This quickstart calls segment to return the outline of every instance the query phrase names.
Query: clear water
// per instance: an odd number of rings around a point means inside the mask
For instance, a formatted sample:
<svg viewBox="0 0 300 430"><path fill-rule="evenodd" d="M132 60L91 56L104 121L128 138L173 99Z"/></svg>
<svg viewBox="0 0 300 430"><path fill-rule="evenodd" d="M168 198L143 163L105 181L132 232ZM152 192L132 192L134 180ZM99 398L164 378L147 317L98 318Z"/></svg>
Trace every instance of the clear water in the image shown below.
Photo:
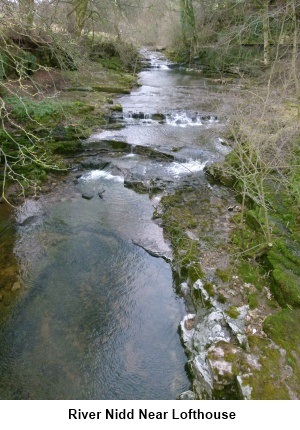
<svg viewBox="0 0 300 430"><path fill-rule="evenodd" d="M22 292L8 319L1 322L0 341L0 399L173 399L190 387L185 367L187 360L180 342L178 326L185 313L184 301L175 293L170 265L161 258L155 258L133 243L152 241L159 250L168 250L162 231L152 220L153 204L147 195L140 195L124 187L124 179L111 168L105 171L87 171L76 186L71 179L58 187L57 195L45 197L38 202L30 201L18 212L19 222L34 214L33 222L19 227L15 253L21 265ZM178 160L166 163L148 159L133 152L114 159L114 167L149 177L165 176L176 183L186 176L197 174L201 177L205 163L223 156L225 150L218 138L219 122L213 118L202 121L203 116L211 113L201 110L201 98L207 90L205 82L197 76L185 74L168 68L168 63L155 54L149 54L154 67L139 74L142 86L130 95L119 99L124 108L125 128L116 132L110 131L91 137L94 142L106 138L122 138L132 145L150 146L170 152L173 146L179 147ZM130 112L162 112L170 117L165 123L132 121ZM81 193L91 193L95 195L91 200L82 199ZM104 198L100 199L96 192L105 189ZM194 115L196 123L189 120Z"/></svg>

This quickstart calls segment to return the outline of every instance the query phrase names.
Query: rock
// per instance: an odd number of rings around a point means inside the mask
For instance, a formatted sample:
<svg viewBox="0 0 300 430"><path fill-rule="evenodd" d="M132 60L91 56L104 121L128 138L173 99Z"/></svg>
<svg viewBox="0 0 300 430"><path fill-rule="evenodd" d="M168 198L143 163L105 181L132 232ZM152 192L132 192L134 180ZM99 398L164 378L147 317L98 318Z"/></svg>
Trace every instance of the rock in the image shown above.
<svg viewBox="0 0 300 430"><path fill-rule="evenodd" d="M207 362L213 376L214 384L214 389L222 388L228 385L232 385L235 381L235 375L233 371L233 362L228 360L227 356L233 357L237 356L237 348L230 343L226 343L226 345L223 349L223 343L218 343L220 344L215 344L210 347L207 353ZM225 351L225 347L226 349L226 354Z"/></svg>
<svg viewBox="0 0 300 430"><path fill-rule="evenodd" d="M189 314L188 316L189 317L184 320L185 329L189 331L193 329L194 329L195 325L195 316L192 316L192 318Z"/></svg>
<svg viewBox="0 0 300 430"><path fill-rule="evenodd" d="M30 216L24 220L24 221L19 224L19 225L23 227L24 226L30 226L37 222L38 221L40 217L36 215L32 215L34 216Z"/></svg>
<svg viewBox="0 0 300 430"><path fill-rule="evenodd" d="M194 327L196 315L194 314L189 314L185 315L180 324L181 332L181 336L183 343L190 352L193 348L193 338L195 331ZM189 320L193 322L192 324L188 322Z"/></svg>
<svg viewBox="0 0 300 430"><path fill-rule="evenodd" d="M206 361L206 354L203 352L195 357L190 364L191 369L193 374L195 375L194 388L197 394L200 399L211 399L213 390L213 378L209 367Z"/></svg>
<svg viewBox="0 0 300 430"><path fill-rule="evenodd" d="M175 156L166 152L164 152L160 151L155 148L148 146L139 145L135 145L134 149L134 153L137 154L148 157L148 158L158 160L156 161L171 162L175 161Z"/></svg>
<svg viewBox="0 0 300 430"><path fill-rule="evenodd" d="M122 105L120 104L117 104L110 106L110 110L113 111L122 112L123 110Z"/></svg>
<svg viewBox="0 0 300 430"><path fill-rule="evenodd" d="M224 318L234 334L237 335L237 334L244 335L245 333L245 323L247 315L250 309L248 305L244 305L244 306L236 308L238 312L238 316L235 318L230 317L227 313L224 313Z"/></svg>
<svg viewBox="0 0 300 430"><path fill-rule="evenodd" d="M188 230L185 231L185 232L188 237L192 240L199 242L199 238L192 232Z"/></svg>
<svg viewBox="0 0 300 430"><path fill-rule="evenodd" d="M160 244L154 241L150 242L151 241L146 241L142 243L140 242L141 241L137 242L133 240L132 241L133 244L138 246L145 250L148 254L154 257L159 258L163 258L165 261L170 262L172 261L172 253L171 249L167 246L165 246L161 247Z"/></svg>
<svg viewBox="0 0 300 430"><path fill-rule="evenodd" d="M83 168L89 169L102 170L107 167L110 163L108 162L103 161L97 158L90 158L85 160L80 163Z"/></svg>
<svg viewBox="0 0 300 430"><path fill-rule="evenodd" d="M244 377L249 375L238 375L237 378L237 384L238 390L240 394L241 398L242 398L246 400L251 400L252 387L245 382L247 382L247 378Z"/></svg>
<svg viewBox="0 0 300 430"><path fill-rule="evenodd" d="M195 393L193 391L189 390L187 391L186 391L180 394L180 397L179 395L178 400L195 400Z"/></svg>
<svg viewBox="0 0 300 430"><path fill-rule="evenodd" d="M123 124L115 123L110 123L112 124L107 124L102 126L103 129L106 130L118 130L124 128L124 125Z"/></svg>
<svg viewBox="0 0 300 430"><path fill-rule="evenodd" d="M190 289L187 283L185 282L184 282L180 284L180 290L182 295L185 296L189 294L190 290Z"/></svg>
<svg viewBox="0 0 300 430"><path fill-rule="evenodd" d="M138 193L139 193L143 194L148 192L149 190L149 185L146 180L138 175L135 175L131 173L127 173L129 174L125 175L124 182L124 186L128 188L132 189Z"/></svg>
<svg viewBox="0 0 300 430"><path fill-rule="evenodd" d="M3 295L0 291L0 302L4 301L3 300Z"/></svg>
<svg viewBox="0 0 300 430"><path fill-rule="evenodd" d="M103 195L105 192L105 190L102 190L98 192L98 194L99 198L103 199Z"/></svg>
<svg viewBox="0 0 300 430"><path fill-rule="evenodd" d="M82 194L82 198L83 198L87 200L91 200L94 196L94 194L88 193L84 193Z"/></svg>
<svg viewBox="0 0 300 430"><path fill-rule="evenodd" d="M160 113L156 113L151 115L151 119L155 121L165 121L166 117L164 114Z"/></svg>

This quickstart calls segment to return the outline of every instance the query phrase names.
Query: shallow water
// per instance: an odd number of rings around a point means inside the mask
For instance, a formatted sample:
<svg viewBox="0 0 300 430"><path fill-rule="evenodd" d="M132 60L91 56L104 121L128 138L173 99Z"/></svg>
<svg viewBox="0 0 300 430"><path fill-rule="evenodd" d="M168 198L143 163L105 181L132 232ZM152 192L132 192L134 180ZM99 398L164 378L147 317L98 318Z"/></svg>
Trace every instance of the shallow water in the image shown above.
<svg viewBox="0 0 300 430"><path fill-rule="evenodd" d="M185 367L187 360L180 342L178 326L186 311L183 300L176 293L170 265L163 259L153 257L134 243L152 243L162 253L171 251L164 240L162 229L151 220L155 201L124 187L124 176L115 172L130 171L144 178L163 177L176 186L185 176L203 178L203 168L207 162L221 158L227 150L221 143L218 135L221 125L211 112L201 111L201 93L208 91L206 83L197 76L170 69L166 60L153 53L149 53L153 67L140 73L141 86L128 96L119 99L125 110L119 120L127 126L120 131L108 131L91 137L86 144L104 139L123 139L131 145L132 152L111 159L111 166L104 171L96 170L86 171L76 185L70 180L57 197L44 197L39 202L29 201L17 213L19 224L14 251L21 268L22 290L19 301L11 310L10 319L1 322L0 345L0 399L173 399L190 387ZM176 154L174 161L159 161L134 153L134 145L150 146L158 150ZM165 122L147 121L147 114L161 112L167 117ZM146 121L132 119L132 112L147 112ZM94 195L90 200L81 198L84 193ZM20 224L30 216L32 222ZM99 198L97 193L104 190L103 198Z"/></svg>

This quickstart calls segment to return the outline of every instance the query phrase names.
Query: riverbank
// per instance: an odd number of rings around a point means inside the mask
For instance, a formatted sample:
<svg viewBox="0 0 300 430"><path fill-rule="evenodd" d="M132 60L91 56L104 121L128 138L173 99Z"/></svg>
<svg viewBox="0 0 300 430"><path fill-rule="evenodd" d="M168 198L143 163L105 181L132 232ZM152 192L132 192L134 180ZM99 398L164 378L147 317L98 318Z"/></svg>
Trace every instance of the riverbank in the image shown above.
<svg viewBox="0 0 300 430"><path fill-rule="evenodd" d="M299 399L299 309L300 285L299 258L300 254L298 180L297 171L299 126L297 115L297 103L292 93L287 91L284 100L280 94L280 87L275 90L265 86L267 79L260 70L259 77L220 77L223 88L220 92L221 103L217 112L227 125L222 137L232 150L222 163L211 163L205 168L208 182L213 190L217 183L229 191L236 199L226 207L220 198L207 197L205 190L178 190L174 195L162 199L162 207L165 231L173 246L175 256L174 269L179 276L179 289L189 303L190 311L181 323L182 338L189 358L189 365L193 378L193 392L184 393L183 398ZM215 73L213 79L219 80Z"/></svg>
<svg viewBox="0 0 300 430"><path fill-rule="evenodd" d="M298 368L297 354L298 348L298 309L290 307L281 308L275 299L272 287L272 275L261 262L247 256L240 244L241 232L237 220L240 216L241 206L225 188L221 191L212 183L210 191L204 189L177 191L174 196L166 197L162 200L164 226L167 237L171 240L175 256L173 267L178 276L178 291L185 299L188 304L188 313L181 323L181 332L183 343L189 358L189 366L193 379L193 393L184 393L183 398L210 399L224 399L228 398L243 399L299 399ZM255 236L255 232L245 224L243 235Z"/></svg>
<svg viewBox="0 0 300 430"><path fill-rule="evenodd" d="M13 75L2 82L1 88L5 112L1 134L1 152L6 161L6 168L0 171L0 186L4 190L2 198L6 198L11 204L17 204L28 196L38 196L40 192L44 192L53 181L51 174L65 174L70 168L70 158L83 151L82 141L93 133L108 127L109 118L112 112L121 108L114 99L117 95L128 94L137 82L137 73L140 68L140 58L137 50L130 45L117 40L100 38L95 40L84 39L78 42L78 52L71 67L55 68L42 64L33 72L17 77Z"/></svg>

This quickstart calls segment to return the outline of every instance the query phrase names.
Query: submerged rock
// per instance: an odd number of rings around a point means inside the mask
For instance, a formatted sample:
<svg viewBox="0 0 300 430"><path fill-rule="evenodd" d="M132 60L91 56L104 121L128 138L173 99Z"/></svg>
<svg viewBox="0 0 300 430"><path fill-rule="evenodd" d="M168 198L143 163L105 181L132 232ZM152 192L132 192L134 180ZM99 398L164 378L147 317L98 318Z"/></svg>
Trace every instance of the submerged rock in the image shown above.
<svg viewBox="0 0 300 430"><path fill-rule="evenodd" d="M110 163L97 158L90 158L83 160L80 164L82 168L91 169L97 169L102 170L107 167Z"/></svg>
<svg viewBox="0 0 300 430"><path fill-rule="evenodd" d="M41 217L37 215L34 215L27 217L25 220L18 224L23 227L24 226L30 226L36 223L40 220Z"/></svg>
<svg viewBox="0 0 300 430"><path fill-rule="evenodd" d="M142 176L137 174L134 174L129 172L125 175L124 180L124 186L128 188L132 189L138 193L145 194L143 193L148 193L149 189L149 181Z"/></svg>
<svg viewBox="0 0 300 430"><path fill-rule="evenodd" d="M91 200L94 196L94 194L88 193L84 193L82 194L82 198L83 198L87 200Z"/></svg>
<svg viewBox="0 0 300 430"><path fill-rule="evenodd" d="M132 240L132 243L137 246L141 247L143 249L150 255L157 258L163 258L165 261L170 262L172 261L172 252L166 243L162 248L161 243L153 241L147 241L139 242Z"/></svg>
<svg viewBox="0 0 300 430"><path fill-rule="evenodd" d="M179 398L177 399L182 400L195 400L195 395L193 391L189 390L186 391L180 394Z"/></svg>

